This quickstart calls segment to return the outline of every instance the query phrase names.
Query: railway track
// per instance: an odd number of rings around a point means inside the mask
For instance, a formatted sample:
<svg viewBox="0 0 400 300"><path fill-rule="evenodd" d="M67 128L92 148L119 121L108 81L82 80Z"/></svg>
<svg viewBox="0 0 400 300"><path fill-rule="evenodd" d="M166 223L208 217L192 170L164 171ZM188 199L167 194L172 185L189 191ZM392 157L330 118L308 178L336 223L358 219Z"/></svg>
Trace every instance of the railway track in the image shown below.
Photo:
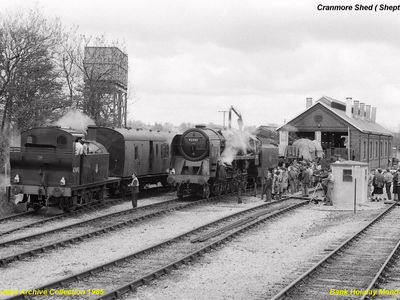
<svg viewBox="0 0 400 300"><path fill-rule="evenodd" d="M167 273L183 264L188 262L205 253L214 249L230 240L234 237L270 219L307 204L309 201L286 199L260 205L234 214L212 222L138 252L132 253L124 257L54 282L35 288L37 290L57 290L61 289L68 290L104 290L104 295L79 295L80 298L89 298L114 299L120 295L134 290L138 287L158 277ZM21 295L9 299L22 299ZM74 298L65 296L61 298ZM40 296L41 299L46 296Z"/></svg>
<svg viewBox="0 0 400 300"><path fill-rule="evenodd" d="M211 198L190 202L186 202L175 199L130 209L101 216L65 226L14 239L7 240L0 243L0 266L3 266L10 262L19 260L52 250L70 244L79 242L121 228L128 226L137 222L152 218L176 210L187 208L205 203L209 201L215 200L215 198Z"/></svg>
<svg viewBox="0 0 400 300"><path fill-rule="evenodd" d="M49 222L61 220L66 218L75 217L84 214L88 212L94 211L100 208L106 208L116 204L121 203L128 200L120 197L118 198L109 198L104 201L98 201L82 205L78 207L73 211L60 214L53 216L47 216L38 212L30 211L5 217L0 219L0 236L7 235L14 232L24 229L33 227L44 224ZM164 191L165 191L165 188L155 188L153 189L145 190L142 193L140 198L150 194L151 195Z"/></svg>
<svg viewBox="0 0 400 300"><path fill-rule="evenodd" d="M370 294L374 294L373 288L379 280L384 272L385 266L389 265L394 256L397 252L400 244L400 225L398 221L400 217L400 209L397 204L393 204L361 230L340 245L294 281L283 289L276 295L272 298L273 300L284 299L343 299L354 298L363 299Z"/></svg>

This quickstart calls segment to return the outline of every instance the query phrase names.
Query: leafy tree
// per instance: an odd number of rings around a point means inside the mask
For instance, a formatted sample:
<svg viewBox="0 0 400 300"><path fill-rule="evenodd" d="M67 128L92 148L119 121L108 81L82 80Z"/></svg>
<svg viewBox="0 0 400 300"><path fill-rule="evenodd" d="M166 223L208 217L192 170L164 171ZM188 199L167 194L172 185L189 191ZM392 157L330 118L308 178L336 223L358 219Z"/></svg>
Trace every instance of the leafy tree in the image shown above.
<svg viewBox="0 0 400 300"><path fill-rule="evenodd" d="M44 124L48 118L69 104L60 97L62 88L54 60L55 54L54 50L59 41L60 26L58 21L49 22L36 10L30 11L2 17L0 23L0 104L2 108L1 128L3 132L10 124L22 130Z"/></svg>
<svg viewBox="0 0 400 300"><path fill-rule="evenodd" d="M49 22L36 10L0 15L0 128L1 132L0 139L0 168L7 166L9 149L9 139L11 126L22 131L30 127L42 125L61 114L64 108L70 104L62 96L62 88L55 62L55 48L59 41L60 25L59 21Z"/></svg>

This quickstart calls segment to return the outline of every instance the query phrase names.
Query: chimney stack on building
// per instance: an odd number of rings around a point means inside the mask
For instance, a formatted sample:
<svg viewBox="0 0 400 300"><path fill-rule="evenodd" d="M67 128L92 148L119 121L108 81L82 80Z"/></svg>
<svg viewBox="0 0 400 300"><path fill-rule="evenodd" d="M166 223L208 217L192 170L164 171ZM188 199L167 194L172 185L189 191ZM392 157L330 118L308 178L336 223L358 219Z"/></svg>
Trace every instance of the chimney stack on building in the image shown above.
<svg viewBox="0 0 400 300"><path fill-rule="evenodd" d="M352 115L352 99L351 97L347 97L346 100L346 115L349 117L353 116Z"/></svg>
<svg viewBox="0 0 400 300"><path fill-rule="evenodd" d="M359 102L358 100L354 100L353 111L353 117L355 118L359 118Z"/></svg>
<svg viewBox="0 0 400 300"><path fill-rule="evenodd" d="M307 97L309 98L306 98L306 109L310 108L313 104L313 99L311 97Z"/></svg>
<svg viewBox="0 0 400 300"><path fill-rule="evenodd" d="M371 105L366 105L366 119L367 121L371 121Z"/></svg>
<svg viewBox="0 0 400 300"><path fill-rule="evenodd" d="M360 103L360 118L363 120L365 120L365 103Z"/></svg>
<svg viewBox="0 0 400 300"><path fill-rule="evenodd" d="M376 112L377 108L376 107L372 107L371 118L371 120L374 124L376 121Z"/></svg>

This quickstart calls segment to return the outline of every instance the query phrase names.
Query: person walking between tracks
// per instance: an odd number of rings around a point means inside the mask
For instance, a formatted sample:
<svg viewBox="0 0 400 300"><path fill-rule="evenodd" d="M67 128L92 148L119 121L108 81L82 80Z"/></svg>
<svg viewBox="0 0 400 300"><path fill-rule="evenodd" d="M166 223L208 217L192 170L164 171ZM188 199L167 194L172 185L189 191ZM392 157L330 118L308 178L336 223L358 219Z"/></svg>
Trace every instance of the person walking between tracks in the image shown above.
<svg viewBox="0 0 400 300"><path fill-rule="evenodd" d="M139 181L134 172L132 175L132 182L128 185L131 187L132 191L132 204L133 208L136 208L137 206L137 201L139 190Z"/></svg>
<svg viewBox="0 0 400 300"><path fill-rule="evenodd" d="M386 189L386 193L387 193L388 200L391 200L391 187L393 180L393 176L389 169L387 169L385 174L384 175L384 181Z"/></svg>

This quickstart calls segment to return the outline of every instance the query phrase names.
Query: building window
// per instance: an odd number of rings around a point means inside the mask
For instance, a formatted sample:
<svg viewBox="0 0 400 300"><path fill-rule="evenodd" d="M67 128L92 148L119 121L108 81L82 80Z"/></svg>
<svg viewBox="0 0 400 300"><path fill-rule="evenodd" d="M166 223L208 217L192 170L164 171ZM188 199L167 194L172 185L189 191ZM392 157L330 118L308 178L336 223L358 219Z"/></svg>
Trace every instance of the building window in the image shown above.
<svg viewBox="0 0 400 300"><path fill-rule="evenodd" d="M363 141L363 159L366 159L366 153L367 149L365 148L367 148L366 143L366 141Z"/></svg>
<svg viewBox="0 0 400 300"><path fill-rule="evenodd" d="M343 182L352 182L352 170L350 169L343 169Z"/></svg>
<svg viewBox="0 0 400 300"><path fill-rule="evenodd" d="M384 156L383 155L383 143L384 142L380 141L380 150L379 148L380 157Z"/></svg>
<svg viewBox="0 0 400 300"><path fill-rule="evenodd" d="M385 141L385 152L384 156L387 157L388 157L388 143L389 142Z"/></svg>
<svg viewBox="0 0 400 300"><path fill-rule="evenodd" d="M375 146L375 158L378 158L378 141L376 141Z"/></svg>
<svg viewBox="0 0 400 300"><path fill-rule="evenodd" d="M369 144L369 158L372 158L373 156L373 152L372 141L370 141Z"/></svg>

